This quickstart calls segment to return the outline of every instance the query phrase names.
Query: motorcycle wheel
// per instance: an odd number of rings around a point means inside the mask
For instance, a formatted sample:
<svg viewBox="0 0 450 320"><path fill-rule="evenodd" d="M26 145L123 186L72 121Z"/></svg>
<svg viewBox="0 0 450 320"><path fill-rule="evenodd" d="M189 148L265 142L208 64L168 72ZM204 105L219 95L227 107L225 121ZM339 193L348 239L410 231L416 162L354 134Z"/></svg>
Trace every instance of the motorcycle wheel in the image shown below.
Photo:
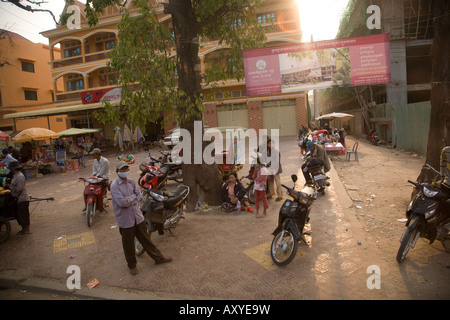
<svg viewBox="0 0 450 320"><path fill-rule="evenodd" d="M145 251L144 247L143 247L137 239L135 239L135 252L136 256L141 256Z"/></svg>
<svg viewBox="0 0 450 320"><path fill-rule="evenodd" d="M91 227L93 224L93 217L95 213L95 203L90 203L92 204L87 204L86 208L86 212L87 222L88 227Z"/></svg>
<svg viewBox="0 0 450 320"><path fill-rule="evenodd" d="M8 238L10 234L11 230L11 226L9 220L3 217L0 217L0 243L1 243L5 242Z"/></svg>
<svg viewBox="0 0 450 320"><path fill-rule="evenodd" d="M255 194L253 186L254 184L253 182L248 186L247 191L247 193L248 199L251 204L255 204Z"/></svg>
<svg viewBox="0 0 450 320"><path fill-rule="evenodd" d="M420 235L419 224L419 219L417 216L410 225L404 232L401 238L401 244L398 251L396 258L397 262L400 263L405 259L407 254L411 248L414 248L416 242Z"/></svg>
<svg viewBox="0 0 450 320"><path fill-rule="evenodd" d="M272 242L271 247L271 257L274 263L278 266L284 266L288 264L293 260L296 255L298 247L298 242L294 235L287 230L282 230L277 234L276 234Z"/></svg>

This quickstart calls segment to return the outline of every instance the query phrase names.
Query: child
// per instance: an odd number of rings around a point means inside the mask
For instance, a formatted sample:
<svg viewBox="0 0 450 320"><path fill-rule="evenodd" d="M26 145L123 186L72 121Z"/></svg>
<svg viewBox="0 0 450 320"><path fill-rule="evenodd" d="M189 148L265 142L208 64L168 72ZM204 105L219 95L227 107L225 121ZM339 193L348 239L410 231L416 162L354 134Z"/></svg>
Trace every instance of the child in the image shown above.
<svg viewBox="0 0 450 320"><path fill-rule="evenodd" d="M223 202L221 207L228 212L230 212L235 209L238 201L240 201L242 206L242 210L248 210L251 214L253 211L250 206L247 199L246 192L243 186L237 177L237 172L231 172L229 176L224 176L224 182L222 186L222 198Z"/></svg>
<svg viewBox="0 0 450 320"><path fill-rule="evenodd" d="M265 188L266 188L268 171L264 165L260 163L258 158L258 165L255 169L253 175L255 195L256 214L256 218L262 218L266 216L266 212L268 205ZM261 197L264 207L263 214L259 216L259 209L260 205L259 201Z"/></svg>

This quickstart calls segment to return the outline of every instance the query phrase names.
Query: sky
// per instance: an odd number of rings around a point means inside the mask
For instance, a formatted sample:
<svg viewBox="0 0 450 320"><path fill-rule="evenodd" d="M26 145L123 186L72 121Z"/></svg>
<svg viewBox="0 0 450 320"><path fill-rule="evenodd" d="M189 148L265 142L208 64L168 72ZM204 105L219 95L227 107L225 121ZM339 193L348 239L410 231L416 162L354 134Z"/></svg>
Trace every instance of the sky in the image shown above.
<svg viewBox="0 0 450 320"><path fill-rule="evenodd" d="M314 41L334 39L338 29L341 16L346 7L349 0L297 0L299 7L300 21L303 33L303 42L310 42L312 33ZM43 12L38 12L32 13L21 9L9 3L0 2L0 28L8 30L19 34L33 42L38 43L38 42L48 44L48 39L38 33L53 29L57 27L50 14ZM47 3L41 5L41 8L52 10L57 20L64 7L65 0L47 0Z"/></svg>

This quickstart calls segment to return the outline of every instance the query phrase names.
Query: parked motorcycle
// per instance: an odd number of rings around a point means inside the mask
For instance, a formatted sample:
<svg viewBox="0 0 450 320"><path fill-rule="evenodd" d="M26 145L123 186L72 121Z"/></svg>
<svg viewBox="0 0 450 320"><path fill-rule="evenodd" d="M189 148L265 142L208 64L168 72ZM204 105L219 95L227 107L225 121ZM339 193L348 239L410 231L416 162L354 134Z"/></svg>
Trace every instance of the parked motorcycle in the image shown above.
<svg viewBox="0 0 450 320"><path fill-rule="evenodd" d="M84 191L84 195L86 210L86 214L88 227L91 227L93 223L93 218L95 215L97 209L100 212L104 211L104 206L107 202L107 198L105 190L106 186L106 181L99 177L94 176L86 178L80 178L78 179L88 183L85 187Z"/></svg>
<svg viewBox="0 0 450 320"><path fill-rule="evenodd" d="M141 173L138 180L138 184L147 188L154 189L160 189L160 184L164 184L166 180L173 180L179 183L183 183L183 172L181 167L181 163L168 162L166 163L156 159L150 154L149 155L150 162L146 163L141 163L139 166ZM150 184L151 179L153 179L155 175L159 177L153 182L155 183ZM159 167L160 168L156 167L156 163L159 163ZM151 174L146 178L147 173ZM148 182L144 182L144 176L146 181Z"/></svg>
<svg viewBox="0 0 450 320"><path fill-rule="evenodd" d="M145 189L144 197L140 204L140 208L145 218L148 233L150 234L157 230L159 235L163 235L165 231L169 231L171 235L173 235L171 230L180 220L185 218L186 199L189 194L190 190L188 186L180 184L175 190L167 194L160 190ZM136 255L142 255L145 251L136 238Z"/></svg>
<svg viewBox="0 0 450 320"><path fill-rule="evenodd" d="M301 155L304 155L306 152L307 147L308 137L309 130L304 126L303 125L299 132L299 141L298 146L300 147Z"/></svg>
<svg viewBox="0 0 450 320"><path fill-rule="evenodd" d="M329 177L324 173L323 166L323 162L320 160L316 158L311 158L309 152L305 155L305 161L307 164L307 169L312 178L312 182L315 186L318 191L319 192L323 195L325 195L325 191L327 186L330 186L329 179Z"/></svg>
<svg viewBox="0 0 450 320"><path fill-rule="evenodd" d="M378 145L380 143L380 139L375 129L372 129L370 132L368 137L370 142L375 145Z"/></svg>
<svg viewBox="0 0 450 320"><path fill-rule="evenodd" d="M306 240L303 235L305 224L309 222L309 215L311 207L317 198L317 190L314 185L312 186L306 186L300 191L296 191L292 188L282 185L287 191L293 200L286 199L280 209L277 228L273 232L274 238L271 245L271 257L274 263L279 266L284 266L290 263L294 258L297 252L299 240L303 240L306 244ZM291 176L295 186L297 179L296 174Z"/></svg>
<svg viewBox="0 0 450 320"><path fill-rule="evenodd" d="M400 240L401 244L397 253L396 260L400 263L404 260L410 249L415 247L417 240L421 237L429 240L431 245L436 239L441 241L446 249L450 247L450 200L448 195L442 191L437 182L432 184L424 183L417 183L409 180L407 181L415 186L415 191L409 204L406 211L406 228ZM440 175L439 172L427 164L428 168L433 170Z"/></svg>

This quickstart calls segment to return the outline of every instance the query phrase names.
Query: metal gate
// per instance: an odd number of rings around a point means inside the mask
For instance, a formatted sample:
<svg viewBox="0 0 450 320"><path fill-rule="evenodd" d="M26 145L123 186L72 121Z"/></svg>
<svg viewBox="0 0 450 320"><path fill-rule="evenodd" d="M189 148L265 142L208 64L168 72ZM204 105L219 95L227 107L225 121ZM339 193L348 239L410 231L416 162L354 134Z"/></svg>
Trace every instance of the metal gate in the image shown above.
<svg viewBox="0 0 450 320"><path fill-rule="evenodd" d="M249 128L248 106L244 103L240 104L232 104L217 106L217 110L218 126L221 127L228 127L237 126L245 128Z"/></svg>
<svg viewBox="0 0 450 320"><path fill-rule="evenodd" d="M296 99L285 99L287 100L265 101L263 103L263 129L279 129L279 136L288 136L297 134L296 107Z"/></svg>

